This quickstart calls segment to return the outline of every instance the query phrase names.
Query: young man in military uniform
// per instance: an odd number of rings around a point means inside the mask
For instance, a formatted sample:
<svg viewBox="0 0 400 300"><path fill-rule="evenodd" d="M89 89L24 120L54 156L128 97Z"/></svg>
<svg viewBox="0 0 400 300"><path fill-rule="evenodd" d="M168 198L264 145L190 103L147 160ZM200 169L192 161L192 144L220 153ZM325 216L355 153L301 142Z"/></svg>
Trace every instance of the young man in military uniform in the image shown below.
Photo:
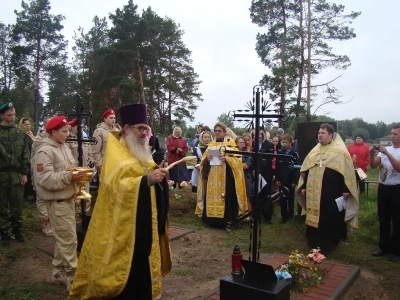
<svg viewBox="0 0 400 300"><path fill-rule="evenodd" d="M28 181L27 176L30 167L29 160L29 151L24 132L14 123L16 115L14 105L11 101L0 106L0 117L2 121L0 125L0 213L0 229L1 239L0 244L4 246L9 245L11 239L8 230L11 226L13 235L18 242L23 242L24 239L20 232L20 228L22 225L22 209L24 190L24 186Z"/></svg>
<svg viewBox="0 0 400 300"><path fill-rule="evenodd" d="M32 167L34 174L35 185L37 194L39 198L45 201L48 215L51 223L56 243L54 254L53 265L52 281L66 285L68 291L71 286L78 260L77 257L77 242L75 212L75 198L78 191L77 182L85 176L86 171L79 170L75 169L76 164L71 152L65 143L69 133L69 126L65 116L58 116L53 118L46 124L46 130L50 136L43 139L43 144L38 150L33 159L36 165Z"/></svg>
<svg viewBox="0 0 400 300"><path fill-rule="evenodd" d="M98 142L92 146L92 149L95 165L99 173L101 171L102 163L105 152L107 141L107 136L110 131L120 131L121 127L116 123L115 112L113 109L108 109L103 113L102 118L105 121L97 125L97 129L93 132L93 138Z"/></svg>

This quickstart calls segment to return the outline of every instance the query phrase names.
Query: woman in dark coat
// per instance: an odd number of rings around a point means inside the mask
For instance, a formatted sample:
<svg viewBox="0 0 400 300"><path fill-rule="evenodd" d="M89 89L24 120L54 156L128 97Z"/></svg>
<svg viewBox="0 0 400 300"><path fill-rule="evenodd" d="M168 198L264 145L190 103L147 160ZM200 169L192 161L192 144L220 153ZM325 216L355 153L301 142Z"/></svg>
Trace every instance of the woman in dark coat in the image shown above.
<svg viewBox="0 0 400 300"><path fill-rule="evenodd" d="M168 157L167 159L169 165L180 160L184 158L188 151L188 145L186 139L182 135L182 131L180 127L175 127L173 130L173 134L168 137L166 142L167 146L167 152ZM184 181L189 181L190 179L189 173L186 166L186 162L182 162L172 168L169 172L170 180L175 181L174 187L181 184Z"/></svg>

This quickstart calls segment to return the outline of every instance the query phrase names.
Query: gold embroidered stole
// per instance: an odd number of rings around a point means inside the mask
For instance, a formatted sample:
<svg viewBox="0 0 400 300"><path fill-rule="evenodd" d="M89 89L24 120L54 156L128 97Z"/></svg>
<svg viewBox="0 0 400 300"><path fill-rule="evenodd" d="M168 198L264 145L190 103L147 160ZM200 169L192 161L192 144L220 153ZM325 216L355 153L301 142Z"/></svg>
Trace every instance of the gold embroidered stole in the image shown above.
<svg viewBox="0 0 400 300"><path fill-rule="evenodd" d="M208 201L206 203L207 210L206 213L207 217L223 218L225 210L226 172L226 163L231 167L235 182L236 193L239 209L239 215L248 209L247 205L246 190L243 167L241 160L237 157L229 156L225 156L226 162L216 166L211 166L209 175L205 191L204 192L203 179L198 180L197 203L195 214L200 215L202 214L204 207L204 201ZM224 139L224 142L216 142L215 140L210 143L206 151L204 152L200 167L201 170L208 154L208 149L220 149L220 147L226 147L226 149L230 149L237 150L235 142L231 139L231 140Z"/></svg>
<svg viewBox="0 0 400 300"><path fill-rule="evenodd" d="M298 195L299 201L306 213L306 224L313 227L318 228L320 213L320 204L323 179L325 168L333 169L343 175L346 187L350 190L350 196L347 202L346 213L345 220L351 228L358 228L358 220L357 216L359 207L358 192L356 184L356 180L354 171L353 162L343 141L339 135L335 133L335 137L329 145L324 145L318 144L312 149L303 162L300 172L300 177L298 185ZM306 194L306 199L300 195L300 189L304 182L304 173L308 171Z"/></svg>

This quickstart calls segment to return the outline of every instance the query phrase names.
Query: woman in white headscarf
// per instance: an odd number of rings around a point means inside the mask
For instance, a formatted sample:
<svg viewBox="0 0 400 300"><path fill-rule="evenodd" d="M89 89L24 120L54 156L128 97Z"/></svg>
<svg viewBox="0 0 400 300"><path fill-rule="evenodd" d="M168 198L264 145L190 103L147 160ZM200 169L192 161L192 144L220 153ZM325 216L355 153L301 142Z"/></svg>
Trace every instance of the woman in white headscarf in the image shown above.
<svg viewBox="0 0 400 300"><path fill-rule="evenodd" d="M203 154L206 150L208 146L209 143L213 140L212 135L210 131L204 131L200 134L199 139L198 146L193 149L193 153L197 158L197 162L194 169L192 173L191 183L192 187L192 192L197 193L197 185L198 179L200 172L200 165L202 158Z"/></svg>

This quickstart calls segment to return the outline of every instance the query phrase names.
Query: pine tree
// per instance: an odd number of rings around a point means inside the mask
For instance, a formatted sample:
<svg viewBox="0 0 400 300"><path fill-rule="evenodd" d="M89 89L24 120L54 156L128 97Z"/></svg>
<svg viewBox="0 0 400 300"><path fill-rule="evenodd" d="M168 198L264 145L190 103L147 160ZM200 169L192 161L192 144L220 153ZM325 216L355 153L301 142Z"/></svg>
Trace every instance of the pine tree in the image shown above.
<svg viewBox="0 0 400 300"><path fill-rule="evenodd" d="M65 18L61 15L54 15L50 14L50 2L47 0L29 0L28 2L22 1L22 11L15 11L17 19L13 29L13 38L18 45L13 48L14 61L17 72L25 70L31 74L34 79L34 123L38 125L39 115L39 107L41 96L40 90L41 88L41 81L46 79L49 70L52 66L65 64L66 58L66 54L65 49L67 44L63 35L59 33L64 27L60 24Z"/></svg>
<svg viewBox="0 0 400 300"><path fill-rule="evenodd" d="M348 56L334 54L331 47L328 43L333 40L348 40L356 37L354 30L348 26L361 13L357 12L345 14L343 5L339 5L323 0L253 0L250 9L252 22L262 27L267 27L267 34L257 34L256 50L262 62L272 70L272 75L265 75L261 82L271 91L274 100L279 95L282 103L286 102L291 98L296 99L296 104L292 108L298 117L300 111L305 112L308 121L311 117L312 100L315 88L311 83L311 79L328 67L344 70L351 64ZM327 84L323 84L326 88L324 92L326 96L321 105L329 103L340 103L336 94L336 89ZM303 84L304 80L307 86L307 96L308 102L305 106L307 110L301 109ZM292 95L297 86L297 95Z"/></svg>

